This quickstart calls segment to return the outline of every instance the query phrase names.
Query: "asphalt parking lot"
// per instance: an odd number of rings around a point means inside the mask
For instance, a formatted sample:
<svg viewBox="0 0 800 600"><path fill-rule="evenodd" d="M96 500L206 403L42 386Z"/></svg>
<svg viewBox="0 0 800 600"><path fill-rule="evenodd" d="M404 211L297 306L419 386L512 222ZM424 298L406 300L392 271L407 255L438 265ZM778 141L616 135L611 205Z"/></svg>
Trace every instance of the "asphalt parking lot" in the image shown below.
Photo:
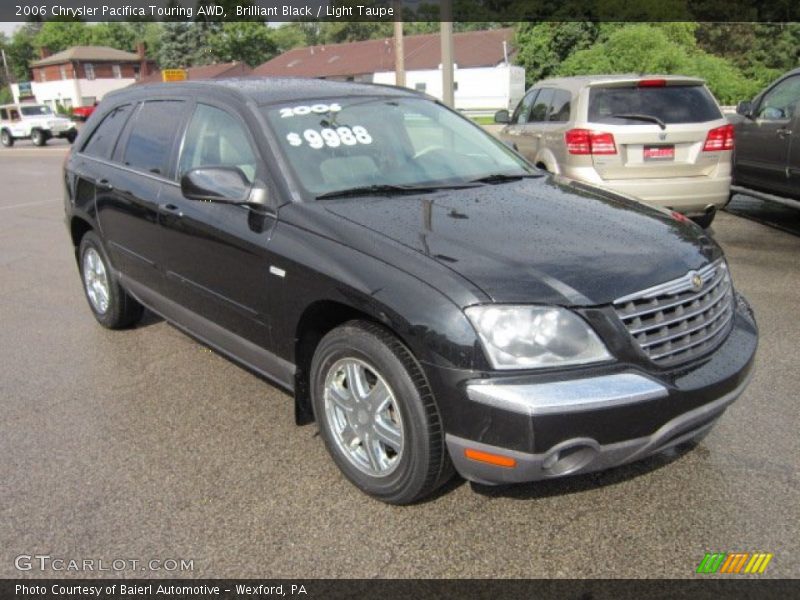
<svg viewBox="0 0 800 600"><path fill-rule="evenodd" d="M427 502L404 508L387 506L365 497L343 479L327 455L313 425L295 427L291 398L151 315L132 331L110 332L96 324L84 299L63 218L59 171L67 144L53 141L46 149L22 143L0 154L0 458L0 577L64 575L50 571L16 571L13 560L20 554L44 554L70 559L192 559L194 571L129 573L125 576L271 577L692 577L705 552L770 552L775 555L764 577L800 577L800 437L798 433L800 237L732 214L720 213L713 232L728 254L735 284L753 304L762 334L754 379L749 389L698 447L595 475L506 488L489 488L456 481Z"/></svg>

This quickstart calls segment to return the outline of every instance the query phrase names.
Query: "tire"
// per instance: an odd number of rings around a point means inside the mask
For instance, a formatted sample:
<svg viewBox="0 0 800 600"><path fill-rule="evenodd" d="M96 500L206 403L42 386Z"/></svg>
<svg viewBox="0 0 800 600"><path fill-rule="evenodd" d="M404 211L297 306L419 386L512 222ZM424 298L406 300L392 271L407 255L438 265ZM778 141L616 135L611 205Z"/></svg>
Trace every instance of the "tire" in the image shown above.
<svg viewBox="0 0 800 600"><path fill-rule="evenodd" d="M3 146L8 147L12 147L14 144L14 139L12 135L11 135L9 131L4 129L0 134L0 142Z"/></svg>
<svg viewBox="0 0 800 600"><path fill-rule="evenodd" d="M692 217L692 220L703 229L708 229L714 221L717 212L711 214L694 217Z"/></svg>
<svg viewBox="0 0 800 600"><path fill-rule="evenodd" d="M79 248L79 269L84 290L90 309L99 323L108 329L120 329L131 326L140 320L143 313L143 307L121 287L112 269L103 245L95 233L90 231L83 236Z"/></svg>
<svg viewBox="0 0 800 600"><path fill-rule="evenodd" d="M31 139L34 145L41 147L46 145L48 139L46 135L42 130L38 129L34 129L31 133Z"/></svg>
<svg viewBox="0 0 800 600"><path fill-rule="evenodd" d="M72 145L77 137L77 133L75 132L71 132L65 136L67 140Z"/></svg>
<svg viewBox="0 0 800 600"><path fill-rule="evenodd" d="M328 333L320 342L313 357L310 374L312 404L321 435L329 453L346 478L365 493L389 504L408 504L430 494L452 476L453 468L445 447L444 432L434 398L421 368L409 350L392 334L381 326L365 321L350 321ZM361 381L355 387L360 392L350 393L351 381Z"/></svg>

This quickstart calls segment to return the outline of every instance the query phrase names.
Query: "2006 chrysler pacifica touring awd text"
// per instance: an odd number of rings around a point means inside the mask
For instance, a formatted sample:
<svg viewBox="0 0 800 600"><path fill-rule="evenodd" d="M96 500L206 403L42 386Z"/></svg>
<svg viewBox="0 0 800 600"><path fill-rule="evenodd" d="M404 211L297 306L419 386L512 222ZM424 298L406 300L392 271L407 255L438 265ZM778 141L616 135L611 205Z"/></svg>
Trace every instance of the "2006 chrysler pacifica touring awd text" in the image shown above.
<svg viewBox="0 0 800 600"><path fill-rule="evenodd" d="M200 340L294 393L298 421L315 418L330 455L347 478L362 490L389 503L408 503L429 494L456 471L469 480L486 483L523 482L593 471L629 462L703 436L747 384L757 343L757 329L747 302L735 292L721 249L702 230L682 217L582 184L541 173L499 141L446 107L414 92L389 87L308 80L255 79L148 86L109 94L89 121L65 163L66 212L87 299L99 323L117 329L136 323L144 305Z"/></svg>

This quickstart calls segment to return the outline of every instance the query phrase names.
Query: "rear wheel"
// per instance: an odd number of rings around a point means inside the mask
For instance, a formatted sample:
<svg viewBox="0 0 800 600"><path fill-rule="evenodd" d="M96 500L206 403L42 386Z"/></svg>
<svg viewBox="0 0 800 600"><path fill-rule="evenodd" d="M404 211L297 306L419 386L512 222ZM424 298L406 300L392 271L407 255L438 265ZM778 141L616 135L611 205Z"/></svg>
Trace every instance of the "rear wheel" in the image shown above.
<svg viewBox="0 0 800 600"><path fill-rule="evenodd" d="M387 503L406 504L428 495L451 476L452 468L446 452L442 425L434 399L419 365L405 346L392 333L377 325L363 321L351 321L333 330L321 340L312 361L311 372L312 401L317 422L328 451L343 474L362 491Z"/></svg>
<svg viewBox="0 0 800 600"><path fill-rule="evenodd" d="M107 255L99 238L92 232L86 232L81 241L79 251L79 266L84 289L89 305L97 321L105 327L112 329L121 329L134 324L140 320L144 308L121 287L110 265Z"/></svg>
<svg viewBox="0 0 800 600"><path fill-rule="evenodd" d="M68 141L72 145L77 137L77 132L71 132L66 135L67 142Z"/></svg>
<svg viewBox="0 0 800 600"><path fill-rule="evenodd" d="M4 147L12 147L14 144L14 139L8 130L4 129L0 134L0 141Z"/></svg>
<svg viewBox="0 0 800 600"><path fill-rule="evenodd" d="M48 139L46 134L42 130L38 129L34 129L31 133L31 139L34 145L38 146L42 146L46 145Z"/></svg>

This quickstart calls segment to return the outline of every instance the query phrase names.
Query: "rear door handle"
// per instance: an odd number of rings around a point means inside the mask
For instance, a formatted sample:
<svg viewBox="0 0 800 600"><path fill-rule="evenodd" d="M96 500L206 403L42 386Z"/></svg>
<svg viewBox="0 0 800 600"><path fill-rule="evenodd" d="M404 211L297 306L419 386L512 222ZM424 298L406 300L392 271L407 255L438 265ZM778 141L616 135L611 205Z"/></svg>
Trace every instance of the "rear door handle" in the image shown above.
<svg viewBox="0 0 800 600"><path fill-rule="evenodd" d="M162 211L168 213L172 214L180 218L183 214L179 207L171 203L167 203L162 205L161 206Z"/></svg>
<svg viewBox="0 0 800 600"><path fill-rule="evenodd" d="M781 137L788 136L792 134L792 130L787 128L780 128L776 130L776 133Z"/></svg>
<svg viewBox="0 0 800 600"><path fill-rule="evenodd" d="M102 179L97 182L97 187L103 191L109 191L113 190L113 186L109 181L108 179Z"/></svg>

